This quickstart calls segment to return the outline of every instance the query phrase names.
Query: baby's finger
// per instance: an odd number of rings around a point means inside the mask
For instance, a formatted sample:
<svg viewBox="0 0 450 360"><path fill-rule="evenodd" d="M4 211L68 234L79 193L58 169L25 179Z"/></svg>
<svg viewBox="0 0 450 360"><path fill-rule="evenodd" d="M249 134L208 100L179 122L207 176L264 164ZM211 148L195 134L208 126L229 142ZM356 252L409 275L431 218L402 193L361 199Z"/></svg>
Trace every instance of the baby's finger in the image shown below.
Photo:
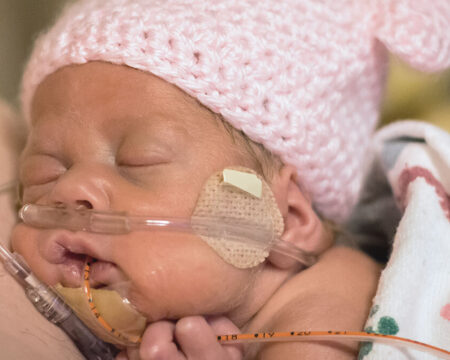
<svg viewBox="0 0 450 360"><path fill-rule="evenodd" d="M216 335L239 334L240 330L231 320L226 317L222 316L206 317L206 319L211 327L214 334ZM222 348L228 353L230 359L239 359L243 358L244 348L243 344L221 344Z"/></svg>
<svg viewBox="0 0 450 360"><path fill-rule="evenodd" d="M212 328L202 316L193 316L181 319L177 322L175 330L175 337L185 355L188 359L203 360L208 360L212 359L221 360L236 360L241 359L240 354L235 351L230 353L219 344Z"/></svg>
<svg viewBox="0 0 450 360"><path fill-rule="evenodd" d="M178 350L177 346L174 342L174 336L175 324L168 321L159 321L148 326L144 333L139 350L140 360L186 360L185 356Z"/></svg>

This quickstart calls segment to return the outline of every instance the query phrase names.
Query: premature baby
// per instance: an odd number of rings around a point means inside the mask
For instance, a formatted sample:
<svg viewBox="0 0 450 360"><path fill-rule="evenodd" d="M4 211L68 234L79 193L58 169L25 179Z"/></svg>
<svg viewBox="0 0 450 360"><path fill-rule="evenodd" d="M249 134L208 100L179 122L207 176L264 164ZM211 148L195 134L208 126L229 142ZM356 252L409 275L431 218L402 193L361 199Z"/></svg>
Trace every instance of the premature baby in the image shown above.
<svg viewBox="0 0 450 360"><path fill-rule="evenodd" d="M146 320L141 345L125 347L117 358L166 359L317 358L354 359L356 345L288 343L253 347L218 344L216 334L273 330L362 329L377 282L379 268L364 255L353 249L332 247L334 238L327 221L343 222L350 213L361 184L370 135L375 127L383 82L386 54L376 47L368 16L361 22L358 14L374 10L367 4L345 3L336 18L333 2L297 1L253 1L233 2L92 0L76 2L67 9L52 29L38 40L23 79L23 111L31 129L21 161L22 202L64 209L121 212L137 216L191 219L208 178L226 168L246 169L268 184L281 220L280 239L320 259L307 270L301 263L269 249L263 259L250 266L238 266L198 234L157 231L110 235L55 228L43 229L19 223L12 236L14 249L23 255L36 275L48 284L78 287L83 277L83 265L88 257L94 259L89 276L93 289L127 281L129 302Z"/></svg>

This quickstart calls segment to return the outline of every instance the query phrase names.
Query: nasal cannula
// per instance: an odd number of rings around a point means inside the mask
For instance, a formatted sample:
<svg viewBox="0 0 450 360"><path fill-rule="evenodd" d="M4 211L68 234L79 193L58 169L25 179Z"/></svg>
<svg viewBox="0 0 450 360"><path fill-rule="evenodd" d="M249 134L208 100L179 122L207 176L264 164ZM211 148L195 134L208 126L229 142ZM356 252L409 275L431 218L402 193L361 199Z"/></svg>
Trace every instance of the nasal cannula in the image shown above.
<svg viewBox="0 0 450 360"><path fill-rule="evenodd" d="M58 325L66 331L83 353L87 359L113 359L117 351L114 347L97 339L75 315L59 296L33 276L23 260L18 254L12 254L0 246L0 253L6 269L25 287L28 296L38 310L48 319ZM382 342L397 346L408 346L420 351L426 352L442 358L450 360L450 351L413 340L396 336L368 332L346 331L333 331L309 331L269 332L245 334L218 335L217 339L220 343L255 342L317 341L328 340L344 341L349 340ZM166 227L177 227L181 231L192 231L192 224L184 222L178 219L166 219L162 220L143 218L129 217L124 214L105 215L94 211L85 212L82 216L71 217L79 212L64 209L64 212L59 211L58 225L54 226L54 207L39 207L38 212L49 220L48 227L62 227L67 229L88 231L114 234L140 230L150 227L158 227L162 229ZM35 207L22 207L20 214L21 219L28 216L27 224L33 225L32 218L39 215ZM312 255L300 253L302 263L312 264L315 260ZM202 229L211 228L211 222L205 221L198 223ZM246 229L244 225L238 230L249 234L256 229ZM291 250L283 244L280 251L288 254ZM89 264L86 264L85 271L89 272ZM89 351L96 356L87 357ZM231 231L222 227L221 231ZM38 223L42 225L42 218L40 218ZM89 281L85 281L85 286L88 286ZM74 341L74 334L79 337ZM215 223L212 228L218 229ZM102 320L101 316L95 317Z"/></svg>
<svg viewBox="0 0 450 360"><path fill-rule="evenodd" d="M314 255L303 251L289 242L273 238L270 229L262 228L253 224L232 222L228 223L214 218L198 217L189 220L182 218L168 218L160 219L129 215L125 213L102 212L93 210L82 210L30 204L26 204L19 210L19 217L28 225L44 228L62 228L74 231L85 231L94 233L113 234L124 234L134 231L155 229L172 231L193 233L200 235L218 237L224 237L232 241L250 243L256 246L270 247L271 250L293 258L307 267L313 265L318 258Z"/></svg>

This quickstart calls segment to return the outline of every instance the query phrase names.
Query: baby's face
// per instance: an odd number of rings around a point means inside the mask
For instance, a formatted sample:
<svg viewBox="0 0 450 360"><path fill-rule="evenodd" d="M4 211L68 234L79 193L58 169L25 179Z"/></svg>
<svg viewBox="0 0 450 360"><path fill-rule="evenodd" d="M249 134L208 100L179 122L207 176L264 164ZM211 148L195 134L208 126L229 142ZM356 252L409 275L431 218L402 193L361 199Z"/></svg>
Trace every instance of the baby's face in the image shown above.
<svg viewBox="0 0 450 360"><path fill-rule="evenodd" d="M90 63L83 65L66 67L49 76L38 88L32 106L32 125L27 145L22 157L20 179L24 187L23 202L109 211L124 211L131 214L155 217L190 217L204 183L211 174L228 166L235 165L254 167L253 163L236 146L212 114L172 85L152 75L126 67L102 63ZM19 223L13 233L13 247L25 257L37 276L50 285L58 283L75 287L81 284L81 270L86 254L98 260L92 267L91 276L93 283L101 286L127 279L131 280L130 300L151 320L174 318L194 314L230 314L241 306L256 275L254 271L237 269L226 263L199 237L180 233L158 232L136 232L125 235L103 235L54 229L35 229Z"/></svg>

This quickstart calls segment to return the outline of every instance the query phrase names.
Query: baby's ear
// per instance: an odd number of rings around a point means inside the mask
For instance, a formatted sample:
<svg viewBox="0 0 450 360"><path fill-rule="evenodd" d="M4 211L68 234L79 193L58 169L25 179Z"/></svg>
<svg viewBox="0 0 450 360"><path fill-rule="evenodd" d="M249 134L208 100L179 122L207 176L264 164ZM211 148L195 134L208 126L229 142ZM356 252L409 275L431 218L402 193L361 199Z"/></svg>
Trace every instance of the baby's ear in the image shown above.
<svg viewBox="0 0 450 360"><path fill-rule="evenodd" d="M283 240L291 243L303 250L309 252L316 254L320 254L332 245L333 239L331 235L324 227L322 222L314 210L310 200L301 190L296 181L296 171L294 167L286 165L273 177L271 187L284 220L284 231L281 237ZM274 266L285 269L290 268L296 265L296 260L275 252L271 252L268 259Z"/></svg>
<svg viewBox="0 0 450 360"><path fill-rule="evenodd" d="M450 0L377 0L378 25L376 29L375 35L387 48L391 52L416 69L429 72L440 71L450 66Z"/></svg>

